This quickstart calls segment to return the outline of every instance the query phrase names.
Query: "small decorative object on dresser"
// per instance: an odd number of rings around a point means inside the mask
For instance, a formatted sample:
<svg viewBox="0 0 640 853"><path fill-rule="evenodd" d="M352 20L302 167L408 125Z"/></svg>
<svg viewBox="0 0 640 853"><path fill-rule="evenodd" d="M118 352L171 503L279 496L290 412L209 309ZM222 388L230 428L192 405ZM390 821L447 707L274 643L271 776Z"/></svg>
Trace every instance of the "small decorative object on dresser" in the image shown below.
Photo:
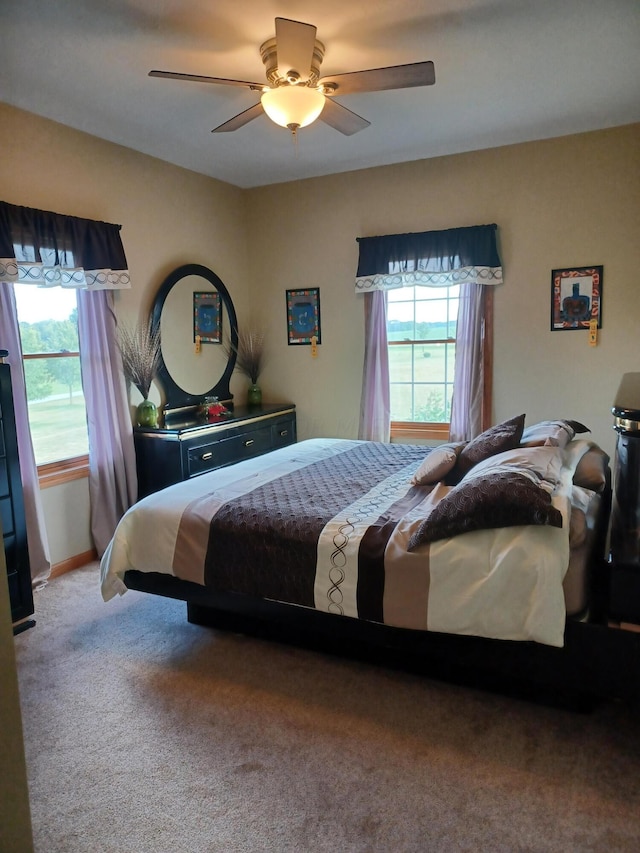
<svg viewBox="0 0 640 853"><path fill-rule="evenodd" d="M160 357L160 329L153 327L150 321L144 324L139 324L132 328L125 325L118 325L118 344L122 359L123 371L127 379L136 386L144 400L137 406L136 414L137 425L147 427L158 427L158 414L156 405L148 399L151 385L157 374Z"/></svg>

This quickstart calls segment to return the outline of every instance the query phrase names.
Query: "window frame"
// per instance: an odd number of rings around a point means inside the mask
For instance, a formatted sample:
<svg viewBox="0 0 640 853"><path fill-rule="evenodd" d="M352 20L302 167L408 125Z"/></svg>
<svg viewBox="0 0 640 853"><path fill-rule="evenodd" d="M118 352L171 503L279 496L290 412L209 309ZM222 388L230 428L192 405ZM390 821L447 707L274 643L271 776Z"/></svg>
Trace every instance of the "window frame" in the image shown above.
<svg viewBox="0 0 640 853"><path fill-rule="evenodd" d="M67 457L48 463L36 464L40 488L44 489L64 483L89 477L89 454L82 454L71 457ZM67 358L74 357L80 359L80 355L79 351L54 352L22 353L22 359L23 363L30 360L57 358Z"/></svg>
<svg viewBox="0 0 640 853"><path fill-rule="evenodd" d="M487 429L491 424L493 377L493 315L494 295L493 286L484 285L482 329L482 357L483 379L482 414L482 430ZM450 432L450 423L444 423L405 421L392 421L390 425L390 439L398 438L414 440L448 440ZM429 343L445 343L451 341L431 341ZM388 341L387 347L394 344Z"/></svg>

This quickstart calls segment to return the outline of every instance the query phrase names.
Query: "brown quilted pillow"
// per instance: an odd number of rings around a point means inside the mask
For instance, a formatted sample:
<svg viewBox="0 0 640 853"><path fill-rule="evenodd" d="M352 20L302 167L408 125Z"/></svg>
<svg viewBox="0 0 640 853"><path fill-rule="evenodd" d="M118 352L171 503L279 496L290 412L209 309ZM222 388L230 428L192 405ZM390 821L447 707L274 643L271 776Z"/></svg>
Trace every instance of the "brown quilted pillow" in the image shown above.
<svg viewBox="0 0 640 853"><path fill-rule="evenodd" d="M525 413L505 421L490 428L466 444L460 452L454 473L460 479L477 463L500 452L513 449L519 445L523 433L525 418Z"/></svg>
<svg viewBox="0 0 640 853"><path fill-rule="evenodd" d="M464 480L443 498L411 537L408 546L409 552L422 543L431 542L482 529L491 529L521 525L549 525L562 528L562 516L559 510L552 505L550 494L533 482L530 476L511 471L501 471L468 480Z"/></svg>

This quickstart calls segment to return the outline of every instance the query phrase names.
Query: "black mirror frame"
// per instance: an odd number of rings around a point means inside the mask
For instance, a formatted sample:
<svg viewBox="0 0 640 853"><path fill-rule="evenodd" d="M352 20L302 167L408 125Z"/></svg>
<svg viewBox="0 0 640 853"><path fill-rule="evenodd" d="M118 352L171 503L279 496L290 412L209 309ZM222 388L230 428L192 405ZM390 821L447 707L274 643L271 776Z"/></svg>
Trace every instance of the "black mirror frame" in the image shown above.
<svg viewBox="0 0 640 853"><path fill-rule="evenodd" d="M235 365L238 336L237 319L233 303L226 287L217 275L207 267L197 264L186 264L175 269L162 283L154 301L151 318L152 328L155 331L160 329L162 310L167 297L174 285L183 278L193 275L202 277L211 283L218 291L229 316L231 351L223 375L213 387L202 394L190 394L175 383L168 370L161 352L157 375L165 395L165 409L171 409L197 405L202 402L203 396L215 396L225 402L231 402L230 381Z"/></svg>

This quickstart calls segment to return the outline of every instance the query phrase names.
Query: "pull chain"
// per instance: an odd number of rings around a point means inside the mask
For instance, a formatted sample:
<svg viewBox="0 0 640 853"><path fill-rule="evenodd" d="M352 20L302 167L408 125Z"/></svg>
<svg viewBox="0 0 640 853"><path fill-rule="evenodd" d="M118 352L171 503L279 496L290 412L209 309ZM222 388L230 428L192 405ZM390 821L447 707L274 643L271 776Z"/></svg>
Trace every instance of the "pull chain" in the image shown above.
<svg viewBox="0 0 640 853"><path fill-rule="evenodd" d="M294 146L294 155L297 160L298 157L299 150L298 145L298 136L297 132L299 125L294 123L290 123L292 124L286 125L291 132Z"/></svg>

